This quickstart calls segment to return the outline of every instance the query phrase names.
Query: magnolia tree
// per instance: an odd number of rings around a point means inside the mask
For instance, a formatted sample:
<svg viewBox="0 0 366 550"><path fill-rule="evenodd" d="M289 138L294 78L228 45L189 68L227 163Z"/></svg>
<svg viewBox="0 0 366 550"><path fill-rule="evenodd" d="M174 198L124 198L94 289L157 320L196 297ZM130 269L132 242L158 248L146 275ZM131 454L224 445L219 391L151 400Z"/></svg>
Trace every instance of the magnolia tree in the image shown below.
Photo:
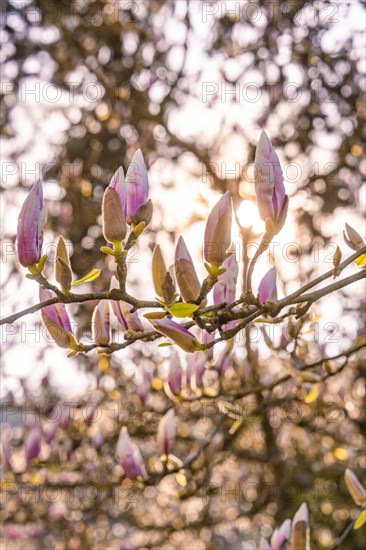
<svg viewBox="0 0 366 550"><path fill-rule="evenodd" d="M257 207L266 227L253 255L237 258L232 243L233 201L227 190L209 213L201 243L207 277L201 282L183 236L178 237L172 268L157 243L152 253L150 273L156 296L133 296L127 291L128 277L127 254L147 230L153 214L146 168L141 150L136 151L125 175L122 166L116 171L104 193L102 204L103 234L107 244L100 249L115 264L115 274L104 292L75 293L73 287L94 282L103 268L95 268L75 281L64 236L58 237L53 284L47 255L41 255L46 211L41 182L34 184L19 214L17 244L19 261L29 272L25 275L39 285L39 303L0 321L10 324L27 315L40 312L46 330L56 345L68 350L67 358L96 353L101 373L110 372L111 385L67 407L38 402L37 415L19 431L5 430L2 441L6 501L18 521L7 520L7 539L22 538L16 524L27 521L28 536L43 541L43 547L63 548L100 547L101 541L109 548L163 548L169 539L170 547L218 548L309 549L316 538L308 508L310 497L304 490L304 476L311 474L315 494L319 476L327 481L327 462L314 455L314 464L297 463L292 452L288 425L275 444L268 411L292 402L313 405L329 382L357 358L366 344L359 339L339 354L328 357L320 344L312 354L301 343L301 333L314 320L313 306L324 297L365 278L366 244L356 230L346 223L344 234L345 243L352 251L344 260L338 246L332 259L333 267L288 295L279 297L276 267L263 274L255 292L251 282L257 265L285 224L289 202L278 157L267 135L262 131L254 159ZM355 505L344 530L333 524L329 548L341 548L365 520L366 492L353 470L344 468L344 483ZM274 482L273 472L292 481L287 496L277 495L275 502L291 499L292 516L276 527L270 524ZM70 318L69 306L85 302L96 304L90 322L92 343L83 341L83 328ZM251 327L258 326L271 353L267 366L262 364L258 350L251 345ZM135 368L127 372L114 364L114 353L132 347ZM286 326L279 341L274 341L266 330L268 326ZM324 502L320 497L309 504L315 515ZM55 526L58 542L49 537L49 521ZM242 518L235 535L230 530L230 522ZM297 421L312 428L308 412ZM312 447L311 429L301 444ZM213 541L210 532L217 524L222 528ZM15 509L27 510L21 518L15 515ZM242 271L242 286L238 285L239 266ZM347 452L341 445L335 450L340 455ZM242 244L250 241L250 228Z"/></svg>

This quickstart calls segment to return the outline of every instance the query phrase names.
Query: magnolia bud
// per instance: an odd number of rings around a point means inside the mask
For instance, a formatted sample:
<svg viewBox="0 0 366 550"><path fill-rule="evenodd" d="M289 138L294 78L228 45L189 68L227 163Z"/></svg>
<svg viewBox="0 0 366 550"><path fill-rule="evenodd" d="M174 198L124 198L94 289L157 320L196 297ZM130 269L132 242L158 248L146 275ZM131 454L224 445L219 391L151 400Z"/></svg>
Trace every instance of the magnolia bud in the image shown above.
<svg viewBox="0 0 366 550"><path fill-rule="evenodd" d="M221 265L226 258L228 249L231 243L231 234L232 212L231 198L229 192L226 192L214 207L209 216L206 224L204 238L204 254L205 258L208 263Z"/></svg>
<svg viewBox="0 0 366 550"><path fill-rule="evenodd" d="M127 232L127 226L119 195L115 189L108 187L104 192L102 209L103 221L103 232L105 239L109 242L113 243L117 241L123 241Z"/></svg>
<svg viewBox="0 0 366 550"><path fill-rule="evenodd" d="M153 252L152 259L152 270L153 282L155 291L159 297L163 298L163 286L165 274L167 271L163 256L159 245L156 245Z"/></svg>
<svg viewBox="0 0 366 550"><path fill-rule="evenodd" d="M183 237L180 237L177 244L175 254L175 271L177 283L179 287L181 295L184 301L188 302L191 301L195 301L199 294L201 287L200 283L198 279L192 259L186 246Z"/></svg>
<svg viewBox="0 0 366 550"><path fill-rule="evenodd" d="M349 224L345 223L345 231L343 231L343 233L344 239L347 245L352 249L356 251L360 249L364 246L365 246L365 243L362 238L357 231L352 228Z"/></svg>
<svg viewBox="0 0 366 550"><path fill-rule="evenodd" d="M298 510L293 518L291 534L290 547L291 550L310 550L310 541L309 524L308 511L306 503L303 503Z"/></svg>
<svg viewBox="0 0 366 550"><path fill-rule="evenodd" d="M134 222L136 225L142 222L145 222L146 226L150 223L152 216L153 211L153 207L151 199L148 200L148 201L141 206L139 208L136 212L135 216L134 217Z"/></svg>
<svg viewBox="0 0 366 550"><path fill-rule="evenodd" d="M56 265L57 274L56 277L57 281L59 282L61 286L63 291L68 291L71 289L72 277L72 272L70 267L67 262L63 259L57 256Z"/></svg>
<svg viewBox="0 0 366 550"><path fill-rule="evenodd" d="M167 455L171 453L173 449L175 443L176 433L176 425L175 414L174 409L170 409L162 418L159 423L157 437L159 447L161 455Z"/></svg>
<svg viewBox="0 0 366 550"><path fill-rule="evenodd" d="M175 298L176 293L176 289L171 276L169 272L167 271L164 276L164 279L162 287L164 301L168 306L171 305Z"/></svg>
<svg viewBox="0 0 366 550"><path fill-rule="evenodd" d="M364 506L366 501L366 491L352 470L346 468L345 475L345 479L347 487L355 503L359 506Z"/></svg>

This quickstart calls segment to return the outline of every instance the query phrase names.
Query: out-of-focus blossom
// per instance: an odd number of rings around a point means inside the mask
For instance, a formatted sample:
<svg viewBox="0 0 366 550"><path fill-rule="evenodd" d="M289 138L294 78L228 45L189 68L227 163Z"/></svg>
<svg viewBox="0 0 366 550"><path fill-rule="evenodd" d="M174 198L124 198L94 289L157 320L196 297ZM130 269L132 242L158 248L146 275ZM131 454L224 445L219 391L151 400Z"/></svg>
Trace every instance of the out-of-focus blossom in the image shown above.
<svg viewBox="0 0 366 550"><path fill-rule="evenodd" d="M158 426L157 439L160 452L161 455L167 455L171 453L173 449L175 443L176 433L176 421L174 409L170 409L161 419Z"/></svg>
<svg viewBox="0 0 366 550"><path fill-rule="evenodd" d="M56 254L55 273L55 277L57 281L61 286L63 291L68 291L71 289L72 277L72 272L68 252L63 238L60 234L58 241Z"/></svg>
<svg viewBox="0 0 366 550"><path fill-rule="evenodd" d="M41 430L39 425L35 425L30 431L27 436L24 444L26 464L29 465L32 459L38 457L40 451L41 445Z"/></svg>
<svg viewBox="0 0 366 550"><path fill-rule="evenodd" d="M125 426L121 429L116 448L116 457L123 469L125 476L130 479L135 479L139 476L145 477L146 473L142 458L139 449L132 441Z"/></svg>
<svg viewBox="0 0 366 550"><path fill-rule="evenodd" d="M183 370L179 360L178 354L174 353L171 358L167 380L167 384L172 394L176 396L180 394L182 390L183 384L182 385L183 379Z"/></svg>
<svg viewBox="0 0 366 550"><path fill-rule="evenodd" d="M132 306L121 300L117 301L112 299L111 303L113 311L116 316L118 321L125 331L132 331L136 332L143 331L144 329L137 312L131 313ZM113 275L111 282L110 289L119 288L117 280Z"/></svg>
<svg viewBox="0 0 366 550"><path fill-rule="evenodd" d="M127 227L124 212L121 203L120 197L117 191L111 187L107 187L104 193L102 207L103 230L103 234L107 242L113 243L123 241L127 232Z"/></svg>
<svg viewBox="0 0 366 550"><path fill-rule="evenodd" d="M156 330L170 339L185 351L192 353L197 350L197 341L194 335L182 326L177 323L169 318L166 317L162 319L148 319L149 321Z"/></svg>
<svg viewBox="0 0 366 550"><path fill-rule="evenodd" d="M160 298L164 297L163 291L163 287L165 275L167 271L163 256L159 245L155 245L155 247L152 256L152 270L153 282L155 291Z"/></svg>
<svg viewBox="0 0 366 550"><path fill-rule="evenodd" d="M182 297L185 302L195 301L199 294L201 286L197 276L193 262L184 240L182 236L179 237L175 252L174 264L177 283Z"/></svg>
<svg viewBox="0 0 366 550"><path fill-rule="evenodd" d="M290 548L294 550L310 550L310 541L309 520L308 511L306 503L303 503L297 511L293 519L292 523L290 543Z"/></svg>
<svg viewBox="0 0 366 550"><path fill-rule="evenodd" d="M100 300L97 305L94 309L92 316L91 326L92 328L92 338L94 343L98 345L108 345L110 338L110 312L109 307L108 300Z"/></svg>
<svg viewBox="0 0 366 550"><path fill-rule="evenodd" d="M346 243L352 250L356 251L360 249L365 246L365 242L356 230L352 228L349 224L345 223L345 229L343 232L344 239Z"/></svg>
<svg viewBox="0 0 366 550"><path fill-rule="evenodd" d="M366 500L366 490L360 482L355 474L350 469L346 469L345 474L345 481L348 489L355 503L359 506L365 506Z"/></svg>
<svg viewBox="0 0 366 550"><path fill-rule="evenodd" d="M83 414L83 416L84 422L86 426L90 426L93 422L95 414L98 409L99 405L99 401L97 399L96 401L89 403L88 403L87 407L84 407ZM100 417L98 414L97 417L95 421L97 421Z"/></svg>
<svg viewBox="0 0 366 550"><path fill-rule="evenodd" d="M288 196L286 195L284 186L282 172L278 157L266 133L262 131L256 150L255 159L255 166L256 170L255 179L255 189L257 196L258 207L261 218L265 221L270 220L271 230L276 235L282 228L286 219L288 204Z"/></svg>
<svg viewBox="0 0 366 550"><path fill-rule="evenodd" d="M185 374L186 381L187 385L192 387L194 389L195 387L202 388L204 384L203 383L204 374L206 369L206 363L208 359L207 352L201 353L202 352L197 352L187 357L187 362Z"/></svg>
<svg viewBox="0 0 366 550"><path fill-rule="evenodd" d="M277 288L276 281L277 275L275 266L265 274L260 282L258 289L259 297L259 301L263 304L268 301L275 302L277 301Z"/></svg>
<svg viewBox="0 0 366 550"><path fill-rule="evenodd" d="M207 262L211 264L221 265L226 258L231 242L232 207L230 194L227 191L216 204L209 215L205 228L204 239L204 256Z"/></svg>
<svg viewBox="0 0 366 550"><path fill-rule="evenodd" d="M144 404L150 392L151 386L151 376L147 370L143 367L136 372L136 377L135 381L136 385L136 392L139 397Z"/></svg>
<svg viewBox="0 0 366 550"><path fill-rule="evenodd" d="M92 437L92 446L97 450L99 450L102 446L104 443L105 439L103 433L99 427L98 426Z"/></svg>
<svg viewBox="0 0 366 550"><path fill-rule="evenodd" d="M11 433L10 429L6 430L3 430L3 433L1 437L1 452L2 460L4 468L8 470L12 470L13 469L12 460L12 453L10 441L10 437Z"/></svg>
<svg viewBox="0 0 366 550"><path fill-rule="evenodd" d="M43 198L43 192L41 183L39 180L31 189L23 205L18 219L17 236L17 244L19 261L25 267L29 267L38 263L42 256L43 234L43 229L46 218L46 207Z"/></svg>
<svg viewBox="0 0 366 550"><path fill-rule="evenodd" d="M132 223L137 224L143 221L147 224L151 221L152 209L151 201L148 201L149 188L147 171L141 150L139 148L133 156L126 175L127 202L126 213L126 217L127 223L131 224Z"/></svg>
<svg viewBox="0 0 366 550"><path fill-rule="evenodd" d="M235 258L234 253L227 258L223 264L223 267L227 270L219 276L218 281L214 287L213 293L214 303L219 304L225 302L231 304L235 299L237 276L238 278L238 263Z"/></svg>
<svg viewBox="0 0 366 550"><path fill-rule="evenodd" d="M70 335L73 335L70 319L66 310L65 304L61 303L56 303L43 308L41 312L42 319L52 339L61 347L66 348L70 347ZM53 298L52 292L47 289L40 288L40 301L44 301Z"/></svg>
<svg viewBox="0 0 366 550"><path fill-rule="evenodd" d="M272 535L271 540L271 550L282 550L286 542L289 540L291 531L291 521L287 518L282 524L280 528L275 529Z"/></svg>
<svg viewBox="0 0 366 550"><path fill-rule="evenodd" d="M49 518L53 521L57 521L65 517L67 513L67 507L65 503L60 501L56 502L52 502L49 507L48 514Z"/></svg>

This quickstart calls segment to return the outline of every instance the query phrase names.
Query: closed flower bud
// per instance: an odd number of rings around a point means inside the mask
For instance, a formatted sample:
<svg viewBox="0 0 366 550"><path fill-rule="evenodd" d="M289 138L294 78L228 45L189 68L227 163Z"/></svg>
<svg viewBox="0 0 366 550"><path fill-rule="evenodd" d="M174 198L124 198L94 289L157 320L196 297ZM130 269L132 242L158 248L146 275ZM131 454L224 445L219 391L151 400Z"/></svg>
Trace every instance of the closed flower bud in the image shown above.
<svg viewBox="0 0 366 550"><path fill-rule="evenodd" d="M161 298L163 297L163 287L165 274L167 271L163 256L159 245L156 245L153 252L152 259L152 273L154 286L156 294Z"/></svg>
<svg viewBox="0 0 366 550"><path fill-rule="evenodd" d="M176 435L176 422L174 409L170 409L162 418L159 423L158 428L157 439L160 452L161 455L167 455L171 453L174 447Z"/></svg>
<svg viewBox="0 0 366 550"><path fill-rule="evenodd" d="M263 305L266 301L277 302L277 292L276 279L277 275L275 267L273 267L265 274L260 283L258 288L259 300Z"/></svg>
<svg viewBox="0 0 366 550"><path fill-rule="evenodd" d="M56 268L58 268L59 272L59 277L58 281L60 284L63 291L68 291L71 289L72 277L72 272L70 267L67 262L65 262L62 258L58 257L57 256L56 264Z"/></svg>
<svg viewBox="0 0 366 550"><path fill-rule="evenodd" d="M103 233L106 240L111 243L118 241L123 241L127 232L127 226L119 195L115 189L108 187L104 192L102 209L103 223Z"/></svg>
<svg viewBox="0 0 366 550"><path fill-rule="evenodd" d="M133 223L137 224L141 221L148 223L144 218L149 216L149 211L139 215L140 219L137 218L137 213L141 207L147 203L148 194L149 188L147 172L142 153L140 149L138 149L133 156L126 175L127 202L126 215L126 219L129 224ZM150 217L149 222L151 218L151 213L150 212Z"/></svg>
<svg viewBox="0 0 366 550"><path fill-rule="evenodd" d="M365 506L366 498L366 491L352 470L346 468L345 475L345 479L347 487L355 503L359 506Z"/></svg>
<svg viewBox="0 0 366 550"><path fill-rule="evenodd" d="M137 371L136 374L135 385L136 383L136 393L144 404L150 392L151 386L151 376L147 370L143 367Z"/></svg>
<svg viewBox="0 0 366 550"><path fill-rule="evenodd" d="M122 208L125 215L126 215L127 199L127 195L126 184L124 178L124 172L122 167L119 167L113 176L110 182L109 187L113 189L118 193L121 203Z"/></svg>
<svg viewBox="0 0 366 550"><path fill-rule="evenodd" d="M56 255L55 273L55 277L57 281L61 286L63 291L69 291L71 287L72 279L72 274L68 252L63 238L60 234L58 241Z"/></svg>
<svg viewBox="0 0 366 550"><path fill-rule="evenodd" d="M28 267L38 263L42 256L43 234L43 227L46 220L46 210L41 182L38 181L32 188L27 197L23 205L18 219L17 236L17 244L19 261L24 267Z"/></svg>
<svg viewBox="0 0 366 550"><path fill-rule="evenodd" d="M197 342L193 334L192 334L186 329L171 319L166 317L162 319L149 319L149 321L157 331L166 336L172 340L180 347L185 351L192 353L197 350L196 342Z"/></svg>
<svg viewBox="0 0 366 550"><path fill-rule="evenodd" d="M187 363L185 373L185 377L187 385L194 389L203 387L203 381L205 370L206 363L208 359L207 356L207 352L203 354L204 353L197 352L187 357Z"/></svg>
<svg viewBox="0 0 366 550"><path fill-rule="evenodd" d="M146 226L150 223L152 216L153 211L153 207L151 199L150 199L140 207L139 208L136 213L134 217L134 222L136 225L142 222L145 222Z"/></svg>
<svg viewBox="0 0 366 550"><path fill-rule="evenodd" d="M355 251L357 251L366 245L364 241L357 231L352 228L349 224L345 223L345 229L343 232L344 239L346 243L349 247Z"/></svg>
<svg viewBox="0 0 366 550"><path fill-rule="evenodd" d="M126 427L125 426L121 429L116 448L116 457L122 467L126 477L133 480L140 476L145 477L146 473L142 458L139 450L135 444L131 440Z"/></svg>
<svg viewBox="0 0 366 550"><path fill-rule="evenodd" d="M290 550L310 550L310 541L309 524L308 511L306 503L303 503L298 510L295 515L293 519L292 524L290 544Z"/></svg>
<svg viewBox="0 0 366 550"><path fill-rule="evenodd" d="M177 244L175 252L175 270L176 280L182 297L185 302L195 301L200 291L201 286L197 276L193 262L185 243L183 237L180 237Z"/></svg>
<svg viewBox="0 0 366 550"><path fill-rule="evenodd" d="M261 217L267 223L267 229L270 233L277 234L282 228L286 220L288 204L288 199L284 188L282 172L278 157L266 133L262 131L256 150L255 159L255 166L256 170L255 179L255 189L257 196L258 209Z"/></svg>
<svg viewBox="0 0 366 550"><path fill-rule="evenodd" d="M281 527L275 530L272 535L271 540L271 547L270 545L271 550L283 550L285 543L289 540L291 531L291 521L288 519L282 523Z"/></svg>
<svg viewBox="0 0 366 550"><path fill-rule="evenodd" d="M172 394L176 396L180 394L182 390L183 384L183 370L179 360L178 354L174 353L172 357L170 363L168 375L167 380L167 384L169 389Z"/></svg>
<svg viewBox="0 0 366 550"><path fill-rule="evenodd" d="M2 461L4 469L11 470L13 469L12 460L12 454L10 442L10 428L6 431L4 430L1 436L1 451Z"/></svg>
<svg viewBox="0 0 366 550"><path fill-rule="evenodd" d="M227 257L227 250L230 248L231 240L232 209L230 193L226 192L214 207L209 216L206 224L204 236L204 257L208 263L221 265Z"/></svg>
<svg viewBox="0 0 366 550"><path fill-rule="evenodd" d="M168 306L172 304L175 298L176 293L176 289L171 276L169 272L167 271L164 276L164 279L162 287L164 301Z"/></svg>
<svg viewBox="0 0 366 550"><path fill-rule="evenodd" d="M213 291L214 303L219 304L225 302L231 304L235 299L237 276L238 278L238 263L235 258L234 253L227 258L223 264L223 267L227 269L223 274L219 276L218 281L215 286Z"/></svg>
<svg viewBox="0 0 366 550"><path fill-rule="evenodd" d="M70 334L72 335L71 323L64 304L60 303L56 303L43 308L41 312L42 319L50 335L59 347L70 348ZM40 288L40 299L41 301L53 298L51 291L47 289Z"/></svg>
<svg viewBox="0 0 366 550"><path fill-rule="evenodd" d="M132 306L121 300L120 301L112 300L111 303L113 311L116 316L118 321L125 331L130 331L139 332L144 330L143 326L140 320L137 312L131 313ZM115 277L113 275L111 282L110 288L118 288L118 283Z"/></svg>
<svg viewBox="0 0 366 550"><path fill-rule="evenodd" d="M41 431L39 425L35 425L29 432L25 441L25 453L26 463L28 466L32 459L38 457L40 451L41 445Z"/></svg>
<svg viewBox="0 0 366 550"><path fill-rule="evenodd" d="M98 345L108 345L110 338L110 316L109 305L107 300L100 300L93 312L91 325L92 327L92 334L93 342Z"/></svg>

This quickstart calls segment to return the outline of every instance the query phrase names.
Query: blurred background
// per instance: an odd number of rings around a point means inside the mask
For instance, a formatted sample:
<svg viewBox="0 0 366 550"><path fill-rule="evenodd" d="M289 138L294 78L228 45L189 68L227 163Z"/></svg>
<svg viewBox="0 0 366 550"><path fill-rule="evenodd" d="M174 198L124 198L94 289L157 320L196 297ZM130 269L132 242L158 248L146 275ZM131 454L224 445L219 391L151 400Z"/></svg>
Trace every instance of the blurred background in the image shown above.
<svg viewBox="0 0 366 550"><path fill-rule="evenodd" d="M278 237L272 258L264 257L254 272L254 289L270 263L279 271L279 296L284 296L331 266L336 243L346 258L351 252L341 240L345 221L364 236L365 183L364 129L365 111L365 6L361 0L327 2L143 0L56 2L42 1L5 1L2 6L1 159L2 260L1 265L2 317L38 301L36 284L26 279L14 253L17 218L26 194L37 179L42 180L48 211L44 248L51 254L47 273L52 281L52 259L58 234L65 236L70 252L73 271L79 278L93 267L104 267L101 277L92 284L95 291L107 290L114 267L98 250L104 243L101 227L101 201L104 189L120 164L126 169L136 148L141 148L148 168L154 215L151 225L129 257L128 290L139 298L152 299L151 252L156 242L162 246L167 264L172 263L176 238L182 233L203 279L202 246L204 226L209 210L226 189L232 194L237 221L232 233L238 262L242 255L242 239L248 226L253 226L253 240L264 230L256 211L252 164L261 129L266 129L280 158L291 206L286 227ZM52 481L52 497L12 491L5 502L3 549L24 547L24 535L30 548L76 549L81 548L259 548L260 536L268 538L274 526L293 514L304 499L310 506L313 548L326 548L356 512L342 480L345 467L364 468L363 439L364 355L352 356L341 375L328 380L314 403L303 404L309 389L291 381L272 396L273 402L289 406L300 401L307 411L298 419L291 414L273 415L273 407L264 410L229 440L226 436L234 417L212 409L204 416L202 401L181 405L177 455L184 457L218 425L220 429L206 454L199 459L185 485L167 477L156 485L139 491L120 485L113 448L123 422L140 442L145 456L153 461L153 442L159 417L170 406L161 381L171 358L168 351L151 346L118 352L111 358L94 354L67 360L64 351L46 343L36 314L2 329L1 400L5 411L15 408L2 424L12 425L12 445L20 454L28 420L18 416L19 402L46 414L69 398L76 418L60 426L56 441L45 445L33 473L23 469L23 483L41 487ZM314 310L296 351L305 362L336 354L354 344L363 335L364 315L362 282L323 300ZM228 372L222 372L224 393L279 373L292 347L282 348L280 354L264 345L264 338L238 344ZM93 303L69 306L82 335L88 338ZM91 402L103 403L103 422L87 426L79 408ZM147 373L149 396L141 398L135 388L142 384L142 373ZM335 403L337 420L324 422L324 407ZM356 533L342 548L361 548L362 536ZM256 495L241 490L253 481ZM208 388L218 381L206 372ZM101 431L104 441L98 446L93 438ZM248 403L260 409L260 403L252 396ZM185 357L173 358L185 365Z"/></svg>

